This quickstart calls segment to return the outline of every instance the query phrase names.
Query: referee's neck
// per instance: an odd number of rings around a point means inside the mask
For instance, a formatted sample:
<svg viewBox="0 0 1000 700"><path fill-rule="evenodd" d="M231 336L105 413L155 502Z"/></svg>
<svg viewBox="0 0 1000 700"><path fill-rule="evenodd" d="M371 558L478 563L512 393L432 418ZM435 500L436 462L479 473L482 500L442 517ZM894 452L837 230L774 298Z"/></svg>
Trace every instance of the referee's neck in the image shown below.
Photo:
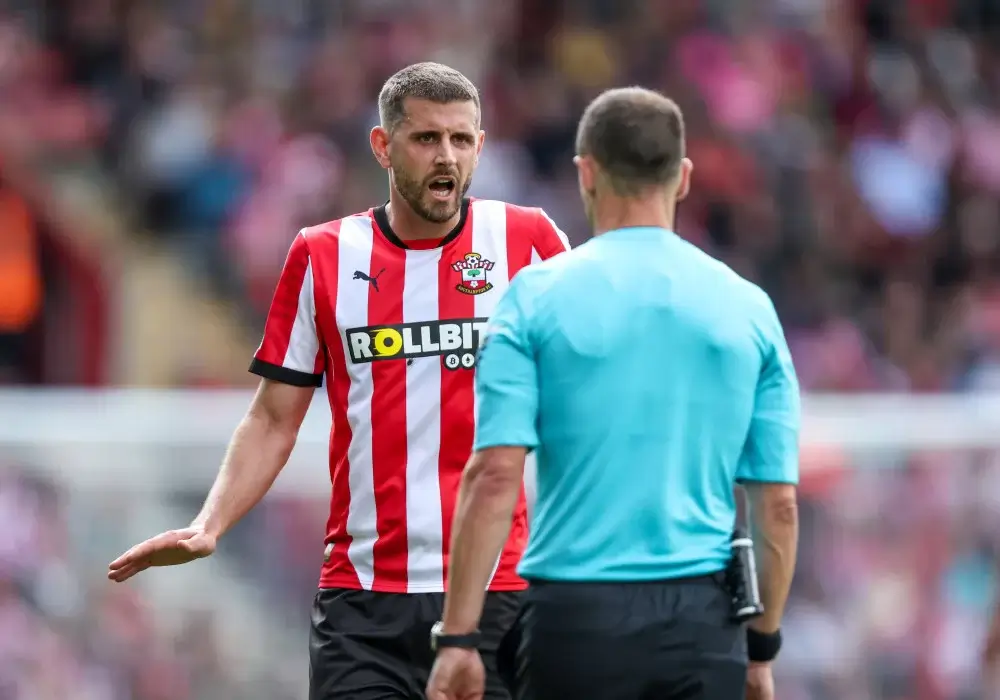
<svg viewBox="0 0 1000 700"><path fill-rule="evenodd" d="M662 191L638 197L626 197L610 194L599 197L593 204L594 236L618 229L643 227L660 228L672 231L674 226L676 201L674 197L664 196Z"/></svg>

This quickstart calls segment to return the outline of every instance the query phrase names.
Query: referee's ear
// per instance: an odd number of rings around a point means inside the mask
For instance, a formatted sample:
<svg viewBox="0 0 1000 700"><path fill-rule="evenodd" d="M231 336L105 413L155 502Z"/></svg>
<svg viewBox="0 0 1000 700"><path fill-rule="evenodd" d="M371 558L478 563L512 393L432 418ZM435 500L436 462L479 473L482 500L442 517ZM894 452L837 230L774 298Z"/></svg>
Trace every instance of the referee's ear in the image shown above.
<svg viewBox="0 0 1000 700"><path fill-rule="evenodd" d="M685 157L681 159L678 176L678 183L676 201L679 202L685 199L688 195L690 191L691 176L693 169L693 164L691 160Z"/></svg>

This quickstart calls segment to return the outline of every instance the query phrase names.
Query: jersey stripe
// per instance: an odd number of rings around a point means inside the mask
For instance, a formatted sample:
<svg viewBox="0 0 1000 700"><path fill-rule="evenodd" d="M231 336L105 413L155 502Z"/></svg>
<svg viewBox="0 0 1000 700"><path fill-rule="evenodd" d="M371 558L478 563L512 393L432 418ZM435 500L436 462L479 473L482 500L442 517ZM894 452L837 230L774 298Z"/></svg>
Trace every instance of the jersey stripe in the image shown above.
<svg viewBox="0 0 1000 700"><path fill-rule="evenodd" d="M539 227L537 210L533 210L510 204L504 204L506 213L506 228L509 276L512 278L519 270L531 263L535 237L534 232Z"/></svg>
<svg viewBox="0 0 1000 700"><path fill-rule="evenodd" d="M442 369L440 402L443 419L439 437L440 441L439 479L441 496L442 539L440 553L442 560L442 585L446 586L448 574L448 560L454 512L463 469L471 453L474 433L474 391L473 372L459 365L455 370ZM462 273L453 269L453 264L463 259L468 252L480 252L474 248L475 238L467 233L482 223L483 216L473 202L465 230L459 238L446 248L439 265L439 318L470 318L474 316L476 296L462 291L457 288L462 279ZM487 271L487 282L492 273Z"/></svg>
<svg viewBox="0 0 1000 700"><path fill-rule="evenodd" d="M536 210L540 216L539 227L536 237L534 246L540 259L547 259L570 249L569 239L566 235L547 214L543 209Z"/></svg>
<svg viewBox="0 0 1000 700"><path fill-rule="evenodd" d="M371 459L375 491L377 540L372 553L374 561L374 586L383 591L405 592L408 551L407 542L408 537L406 491L406 478L402 468L407 456L406 385L407 366L405 360L371 361L372 388L371 401L371 428L372 432ZM368 326L395 325L403 322L406 250L391 243L376 227L369 275L378 279L377 285L368 283Z"/></svg>
<svg viewBox="0 0 1000 700"><path fill-rule="evenodd" d="M442 361L439 356L414 358L406 368L406 518L408 551L407 568L407 592L439 591L443 577L443 562L441 554L442 522L440 504L439 462L442 431L440 405L442 374ZM433 321L439 318L439 268L442 257L441 249L413 250L406 250L405 283L403 294L403 321L407 323Z"/></svg>
<svg viewBox="0 0 1000 700"><path fill-rule="evenodd" d="M507 289L518 259L510 257L510 240L526 240L525 251L531 244L526 231L512 231L508 215L508 206L503 202L486 200L475 202L478 216L473 231L473 248L488 259L496 262L488 280L494 285L490 292L476 297L476 317L487 318L491 316L497 304ZM491 584L501 563L503 554L496 561L490 578ZM474 401L474 414L478 417L478 402Z"/></svg>
<svg viewBox="0 0 1000 700"><path fill-rule="evenodd" d="M500 299L506 291L510 277L507 244L507 227L506 206L503 202L488 200L475 200L472 211L476 214L476 224L472 229L472 248L486 259L494 263L494 267L488 274L488 280L493 287L488 293L475 296L475 317L480 318L489 318ZM474 408L474 419L477 415L478 404Z"/></svg>
<svg viewBox="0 0 1000 700"><path fill-rule="evenodd" d="M335 572L340 579L339 585L361 589L361 583L348 555L351 539L347 529L347 522L351 499L348 449L351 442L352 433L346 410L351 382L339 333L329 333L323 337L328 354L327 391L332 417L330 444L330 471L332 490L330 514L327 524L325 542L332 547L325 563L320 585L326 588L332 584L324 580L329 572ZM328 225L304 232L314 254L326 262L326 267L318 267L314 281L317 315L333 319L338 297L339 235L343 220L337 220Z"/></svg>
<svg viewBox="0 0 1000 700"><path fill-rule="evenodd" d="M348 364L345 354L345 363L350 377L346 413L352 433L348 450L350 503L347 518L347 531L350 538L348 556L363 589L371 589L375 578L373 553L378 534L376 526L376 500L371 455L373 438L372 419L373 406L369 399L372 394L373 380L371 363ZM371 221L366 217L352 217L343 221L340 233L336 309L342 355L347 345L345 329L368 325L369 283L353 279L354 272L370 270L372 261L373 233Z"/></svg>
<svg viewBox="0 0 1000 700"><path fill-rule="evenodd" d="M314 374L322 371L322 358L319 354L319 345L315 319L316 314L314 294L314 282L311 261L307 261L297 303L296 314L289 337L289 341L282 365L287 368Z"/></svg>
<svg viewBox="0 0 1000 700"><path fill-rule="evenodd" d="M324 359L317 332L313 272L309 248L301 231L293 241L275 290L265 327L264 337L254 356L251 371L265 377L299 386L319 386L324 368Z"/></svg>
<svg viewBox="0 0 1000 700"><path fill-rule="evenodd" d="M265 330L261 345L255 355L258 359L282 366L288 350L294 325L298 315L298 304L306 271L309 265L308 247L304 239L299 233L292 243L281 275L277 284L266 323Z"/></svg>
<svg viewBox="0 0 1000 700"><path fill-rule="evenodd" d="M499 294L477 310L477 315L491 316L497 302L517 272L531 262L531 257L534 250L532 233L537 226L537 214L531 210L501 202L482 202L484 213L489 212L490 225L477 230L475 234L492 241L506 261L505 279L496 278ZM527 521L523 514L526 503L524 490L522 486L510 534L491 576L490 588L498 591L523 588L523 581L514 573L527 540ZM497 578L498 571L502 575Z"/></svg>

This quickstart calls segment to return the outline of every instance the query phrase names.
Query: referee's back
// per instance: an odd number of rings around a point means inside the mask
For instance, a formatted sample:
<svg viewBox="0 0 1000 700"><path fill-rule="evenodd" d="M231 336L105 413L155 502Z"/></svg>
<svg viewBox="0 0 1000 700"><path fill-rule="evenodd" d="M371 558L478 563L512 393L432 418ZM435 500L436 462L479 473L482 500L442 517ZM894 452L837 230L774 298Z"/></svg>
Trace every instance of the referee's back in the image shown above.
<svg viewBox="0 0 1000 700"><path fill-rule="evenodd" d="M537 450L537 498L528 546L519 571L530 583L521 619L515 627L517 700L564 697L579 700L720 700L745 697L772 700L770 666L746 663L771 661L780 647L780 620L794 568L797 527L794 486L797 480L798 386L779 321L767 294L672 232L675 204L688 190L693 164L684 157L683 121L677 106L659 94L636 88L607 91L586 109L578 130L576 161L583 201L596 235L580 248L518 273L492 316L477 366L478 415L472 473L495 475L492 483L511 485L509 459ZM765 612L746 629L733 615L756 607L741 591L757 591L750 577L727 576L736 511L734 484L746 482L761 543L759 590Z"/></svg>
<svg viewBox="0 0 1000 700"><path fill-rule="evenodd" d="M613 230L562 256L519 274L515 292L527 332L533 335L538 375L538 496L530 542L520 568L524 577L568 581L636 581L688 577L724 569L730 557L729 543L736 512L732 485L738 477L764 481L794 481L797 475L796 450L797 407L787 401L797 396L790 361L773 305L760 289L668 230L641 227Z"/></svg>

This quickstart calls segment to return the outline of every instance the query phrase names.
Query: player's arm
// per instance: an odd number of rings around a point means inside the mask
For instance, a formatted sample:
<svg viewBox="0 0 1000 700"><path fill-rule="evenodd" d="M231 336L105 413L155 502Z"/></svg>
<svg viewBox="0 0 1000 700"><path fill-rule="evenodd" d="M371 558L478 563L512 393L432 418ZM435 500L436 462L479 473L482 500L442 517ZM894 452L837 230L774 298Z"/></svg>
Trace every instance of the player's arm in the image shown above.
<svg viewBox="0 0 1000 700"><path fill-rule="evenodd" d="M485 345L481 348L476 373L476 388L478 407L474 451L465 469L456 508L449 560L449 583L442 622L444 634L465 634L477 628L490 578L509 534L513 515L522 485L525 455L538 445L536 426L538 402L537 371L526 326L527 321L521 303L526 272L521 272L499 304L491 320Z"/></svg>
<svg viewBox="0 0 1000 700"><path fill-rule="evenodd" d="M570 244L567 236L548 215L544 210L538 209L537 229L533 236L533 259L537 256L537 260L546 260L570 249Z"/></svg>
<svg viewBox="0 0 1000 700"><path fill-rule="evenodd" d="M305 234L299 233L293 242L277 285L265 326L264 336L249 369L263 379L245 417L235 432L217 478L201 511L191 525L218 539L262 499L286 463L295 443L302 422L311 402L315 387L321 385L325 354L316 323L315 297L312 264Z"/></svg>
<svg viewBox="0 0 1000 700"><path fill-rule="evenodd" d="M216 540L226 533L263 498L286 463L295 444L300 427L313 397L314 389L285 384L263 378L247 413L233 435L218 475L200 512L190 527L203 532Z"/></svg>
<svg viewBox="0 0 1000 700"><path fill-rule="evenodd" d="M758 561L758 577L764 614L750 622L750 628L760 633L771 634L779 630L795 568L798 536L797 489L798 479L798 441L801 413L799 387L788 347L773 307L768 302L768 315L762 329L765 339L764 358L756 390L754 412L736 476L749 493L751 516Z"/></svg>
<svg viewBox="0 0 1000 700"><path fill-rule="evenodd" d="M293 242L276 290L265 328L265 336L251 366L251 371L263 377L247 412L234 433L215 481L200 513L187 528L167 531L135 546L109 565L109 579L123 581L152 566L176 565L207 556L214 551L217 540L262 499L287 461L314 393L322 378L323 350L315 322L311 264L305 238L300 234Z"/></svg>

